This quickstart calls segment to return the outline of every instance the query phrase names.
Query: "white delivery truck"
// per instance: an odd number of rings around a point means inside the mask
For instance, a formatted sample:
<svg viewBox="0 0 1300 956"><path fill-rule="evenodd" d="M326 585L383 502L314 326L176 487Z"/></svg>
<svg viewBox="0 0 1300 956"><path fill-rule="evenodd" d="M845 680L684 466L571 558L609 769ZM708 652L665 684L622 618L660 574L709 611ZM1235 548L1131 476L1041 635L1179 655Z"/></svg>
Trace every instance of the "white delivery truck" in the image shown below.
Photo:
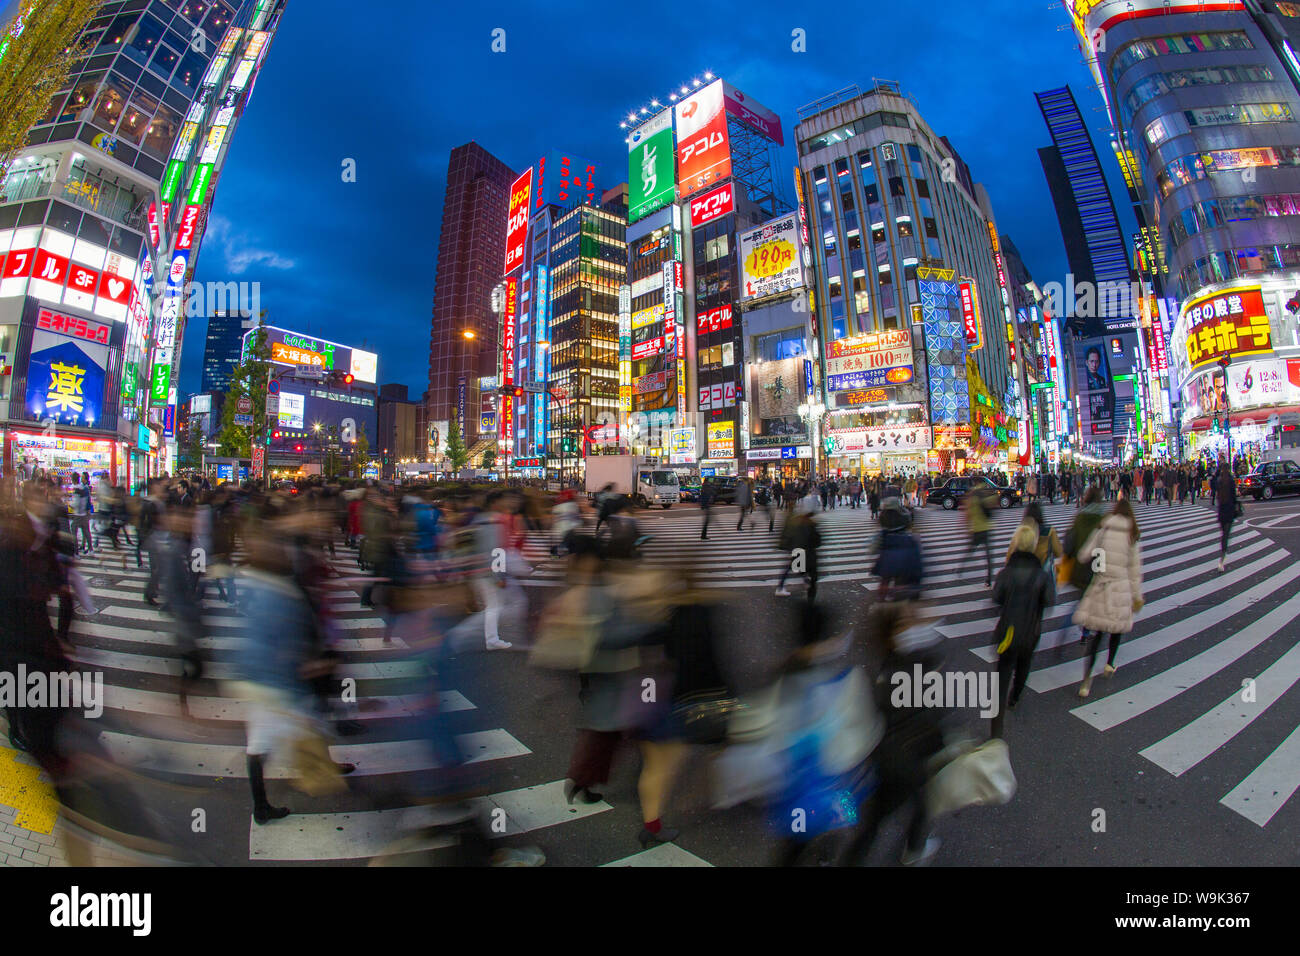
<svg viewBox="0 0 1300 956"><path fill-rule="evenodd" d="M629 496L638 507L660 506L666 510L680 501L680 489L677 474L666 467L659 466L655 461L629 455L587 456L585 488L589 496L594 496L611 483L615 493Z"/></svg>

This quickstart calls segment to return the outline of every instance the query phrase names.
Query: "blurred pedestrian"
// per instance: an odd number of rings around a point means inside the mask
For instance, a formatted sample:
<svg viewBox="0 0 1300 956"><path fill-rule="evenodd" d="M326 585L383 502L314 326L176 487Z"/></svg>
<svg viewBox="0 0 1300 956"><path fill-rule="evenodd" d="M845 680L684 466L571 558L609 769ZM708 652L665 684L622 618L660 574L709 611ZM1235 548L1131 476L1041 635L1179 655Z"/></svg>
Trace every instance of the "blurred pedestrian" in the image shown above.
<svg viewBox="0 0 1300 956"><path fill-rule="evenodd" d="M1010 557L994 585L993 600L1002 609L993 636L998 655L997 676L998 704L992 720L991 737L1002 737L1005 709L1015 707L1021 695L1031 668L1033 654L1040 640L1043 612L1053 599L1054 581L1036 552L1043 540L1031 518L1017 527L1012 536Z"/></svg>
<svg viewBox="0 0 1300 956"><path fill-rule="evenodd" d="M1098 528L1084 545L1081 554L1091 557L1092 577L1074 615L1074 622L1084 629L1087 646L1084 676L1078 694L1082 699L1089 696L1096 654L1103 634L1109 634L1109 650L1105 676L1111 676L1115 671L1116 656L1123 635L1132 629L1135 613L1143 607L1141 557L1138 543L1140 534L1133 510L1127 500L1121 500L1101 522Z"/></svg>

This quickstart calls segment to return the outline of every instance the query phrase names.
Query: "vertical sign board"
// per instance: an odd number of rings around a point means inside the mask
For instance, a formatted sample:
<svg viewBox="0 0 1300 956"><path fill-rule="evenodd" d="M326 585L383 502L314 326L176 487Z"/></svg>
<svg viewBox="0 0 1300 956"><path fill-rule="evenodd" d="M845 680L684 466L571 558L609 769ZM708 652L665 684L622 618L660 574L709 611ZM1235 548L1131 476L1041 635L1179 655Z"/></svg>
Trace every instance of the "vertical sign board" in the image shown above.
<svg viewBox="0 0 1300 956"><path fill-rule="evenodd" d="M508 275L523 262L531 193L533 169L530 167L515 180L511 188L506 238L506 252L504 274Z"/></svg>
<svg viewBox="0 0 1300 956"><path fill-rule="evenodd" d="M506 279L505 307L503 315L504 326L502 338L502 368L503 386L513 386L515 381L514 373L515 353L516 323L518 303L518 283L514 277ZM503 396L503 413L500 423L501 433L508 455L513 443L514 433L514 413L513 396L508 394Z"/></svg>
<svg viewBox="0 0 1300 956"><path fill-rule="evenodd" d="M959 286L963 324L967 343L970 351L975 351L982 347L982 330L979 313L977 293L971 280L963 280Z"/></svg>
<svg viewBox="0 0 1300 956"><path fill-rule="evenodd" d="M629 157L629 223L634 222L673 200L675 192L674 158L671 108L664 110L628 135Z"/></svg>
<svg viewBox="0 0 1300 956"><path fill-rule="evenodd" d="M462 441L468 445L470 443L466 438L466 416L467 394L467 380L462 376L458 381L457 396L457 413L458 425Z"/></svg>

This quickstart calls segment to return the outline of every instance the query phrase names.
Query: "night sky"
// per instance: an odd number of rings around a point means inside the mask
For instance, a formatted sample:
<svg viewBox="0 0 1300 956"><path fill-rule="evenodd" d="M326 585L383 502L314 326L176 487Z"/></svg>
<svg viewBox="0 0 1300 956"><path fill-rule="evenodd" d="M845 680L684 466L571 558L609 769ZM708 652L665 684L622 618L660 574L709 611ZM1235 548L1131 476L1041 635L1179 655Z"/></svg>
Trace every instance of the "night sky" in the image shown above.
<svg viewBox="0 0 1300 956"><path fill-rule="evenodd" d="M1037 282L1064 281L1065 253L1036 149L1051 142L1032 93L1069 83L1075 91L1114 190L1123 183L1105 137L1106 117L1060 6L1045 0L932 0L928 3L866 2L814 9L840 11L835 23L815 20L795 4L750 0L722 16L702 3L533 3L476 4L399 0L364 5L342 0L292 0L227 159L195 280L261 282L261 303L272 323L379 353L380 382L406 383L416 399L426 387L429 330L446 166L450 148L474 139L517 170L550 149L565 149L603 164L603 187L626 181L627 159L620 119L711 70L779 114L787 137L778 178L788 180L795 162L792 131L798 108L853 83L869 89L874 77L899 82L938 135L947 135L990 193L1000 229L1017 244ZM198 320L187 334L181 385L186 392L198 390L204 325ZM805 30L807 53L791 52L792 30ZM492 31L506 30L506 53L491 52ZM342 182L342 163L356 159L357 182ZM1121 209L1121 225L1132 232L1132 218Z"/></svg>

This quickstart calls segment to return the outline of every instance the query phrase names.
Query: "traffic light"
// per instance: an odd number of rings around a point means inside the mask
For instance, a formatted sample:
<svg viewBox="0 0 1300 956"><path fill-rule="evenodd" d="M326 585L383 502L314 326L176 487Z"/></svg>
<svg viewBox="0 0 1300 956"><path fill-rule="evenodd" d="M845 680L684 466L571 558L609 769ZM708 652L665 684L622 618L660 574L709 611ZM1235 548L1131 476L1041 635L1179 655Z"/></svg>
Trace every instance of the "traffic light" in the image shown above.
<svg viewBox="0 0 1300 956"><path fill-rule="evenodd" d="M354 380L354 376L350 373L346 373L343 377L343 384L350 386Z"/></svg>
<svg viewBox="0 0 1300 956"><path fill-rule="evenodd" d="M513 394L516 399L523 397L524 392L523 388L519 386L515 386L513 390Z"/></svg>
<svg viewBox="0 0 1300 956"><path fill-rule="evenodd" d="M272 439L278 440L282 437L282 433L278 430L273 432Z"/></svg>
<svg viewBox="0 0 1300 956"><path fill-rule="evenodd" d="M304 448L303 444L297 444L295 447L295 451L299 453L303 452Z"/></svg>
<svg viewBox="0 0 1300 956"><path fill-rule="evenodd" d="M1220 424L1220 420L1217 415L1213 417L1212 430L1214 433L1218 433L1221 431Z"/></svg>

